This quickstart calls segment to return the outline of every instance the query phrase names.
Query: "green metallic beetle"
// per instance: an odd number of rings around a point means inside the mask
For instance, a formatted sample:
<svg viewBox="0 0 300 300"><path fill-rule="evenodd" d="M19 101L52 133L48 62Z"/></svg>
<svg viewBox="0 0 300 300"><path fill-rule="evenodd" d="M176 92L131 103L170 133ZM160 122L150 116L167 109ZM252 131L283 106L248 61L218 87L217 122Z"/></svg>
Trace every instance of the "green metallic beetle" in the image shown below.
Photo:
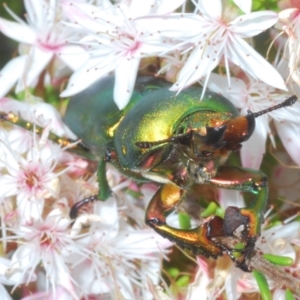
<svg viewBox="0 0 300 300"><path fill-rule="evenodd" d="M84 199L73 206L69 215L75 219L81 206L96 199L105 200L110 194L105 172L106 162L110 162L122 173L126 176L140 181L151 180L162 184L150 202L146 212L145 222L160 234L181 246L190 249L193 253L215 258L225 251L230 255L239 267L248 272L245 260L252 250L259 235L268 196L267 176L260 171L223 165L231 152L240 148L242 143L250 137L255 127L255 118L274 109L291 105L298 99L294 96L288 99L281 104L258 113L249 112L247 116L240 116L236 108L225 98L214 93L206 92L203 101L198 101L202 90L198 87L191 87L180 92L177 96L169 90L171 84L153 77L142 77L138 79L131 100L125 109L120 111L113 100L114 77L107 77L84 91L71 98L64 120L74 132L91 151L99 162L98 174L99 188L99 195ZM209 185L215 187L237 190L254 194L256 197L252 204L244 208L230 207L226 209L224 219L213 217L198 227L188 230L173 228L166 223L166 218L196 185ZM214 238L233 236L236 229L243 225L242 238L244 246L243 254L237 258L232 254L233 250L215 241Z"/></svg>

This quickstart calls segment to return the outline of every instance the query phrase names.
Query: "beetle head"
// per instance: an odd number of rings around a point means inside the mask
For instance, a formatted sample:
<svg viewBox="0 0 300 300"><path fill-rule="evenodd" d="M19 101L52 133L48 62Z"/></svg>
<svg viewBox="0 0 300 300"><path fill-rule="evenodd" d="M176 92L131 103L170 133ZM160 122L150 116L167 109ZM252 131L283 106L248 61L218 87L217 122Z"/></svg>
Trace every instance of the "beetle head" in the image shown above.
<svg viewBox="0 0 300 300"><path fill-rule="evenodd" d="M193 182L202 183L209 180L214 177L220 165L222 165L227 159L231 151L235 151L240 149L242 145L241 143L249 139L254 131L256 114L249 111L246 116L240 116L224 121L219 127L210 127L206 126L206 128L192 129L187 133L173 137L172 140L180 145L180 149L187 160L188 161L187 168L189 175Z"/></svg>
<svg viewBox="0 0 300 300"><path fill-rule="evenodd" d="M198 153L208 156L208 152L221 149L231 151L237 150L241 148L241 143L246 141L250 138L254 131L255 127L255 119L262 115L281 108L293 105L297 100L297 96L292 96L281 103L272 107L254 113L249 110L247 116L239 116L224 122L221 126L217 127L206 127L206 135L201 137L195 144L201 149ZM197 140L195 131L192 139Z"/></svg>
<svg viewBox="0 0 300 300"><path fill-rule="evenodd" d="M211 179L216 173L219 166L224 163L233 149L243 141L246 136L246 132L252 133L254 127L245 126L250 122L244 121L245 117L234 118L235 121L227 124L227 122L218 127L205 127L189 129L184 133L176 134L167 139L153 142L137 142L136 146L142 149L151 149L139 164L139 168L145 170L150 170L163 162L163 164L168 164L168 168L171 168L171 164L181 164L183 172L178 172L179 176L172 174L176 177L181 177L185 169L191 181L195 183L202 183ZM229 143L226 141L231 139L234 134L233 127L239 128L237 136L233 138L233 142ZM173 178L173 181L180 181L179 178ZM167 147L172 150L166 151ZM246 131L248 127L251 129ZM168 154L166 158L166 153Z"/></svg>
<svg viewBox="0 0 300 300"><path fill-rule="evenodd" d="M255 128L255 118L276 109L283 107L292 105L298 99L294 95L280 104L253 114L250 110L246 116L240 116L226 120L218 118L217 122L211 121L211 115L205 115L205 121L210 120L210 124L217 126L202 126L197 126L192 122L184 122L186 126L168 139L152 142L137 142L136 145L140 149L149 150L146 156L139 163L139 168L147 171L156 168L162 169L165 176L166 169L171 170L170 180L174 182L181 182L181 185L185 185L189 182L198 183L208 182L215 175L219 166L225 162L231 152L241 148L241 143L249 139ZM196 120L193 117L188 120ZM195 125L191 128L189 124Z"/></svg>

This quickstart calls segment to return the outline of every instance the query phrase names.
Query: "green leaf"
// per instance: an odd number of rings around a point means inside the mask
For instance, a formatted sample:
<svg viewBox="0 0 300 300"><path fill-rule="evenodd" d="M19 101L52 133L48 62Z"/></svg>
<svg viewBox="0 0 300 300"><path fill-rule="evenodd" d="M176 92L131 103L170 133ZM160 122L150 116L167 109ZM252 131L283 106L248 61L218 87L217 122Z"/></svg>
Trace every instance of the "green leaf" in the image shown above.
<svg viewBox="0 0 300 300"><path fill-rule="evenodd" d="M206 209L203 212L202 210L201 217L204 217L205 218L215 214L216 210L218 207L216 203L214 202L210 202Z"/></svg>
<svg viewBox="0 0 300 300"><path fill-rule="evenodd" d="M291 291L288 289L287 289L285 293L285 299L288 300L295 300L295 298Z"/></svg>
<svg viewBox="0 0 300 300"><path fill-rule="evenodd" d="M270 254L264 254L263 257L270 262L276 265L283 266L292 266L294 264L294 260L291 258L286 256L282 256Z"/></svg>
<svg viewBox="0 0 300 300"><path fill-rule="evenodd" d="M172 278L176 278L179 274L180 273L179 269L178 269L174 267L168 269L168 273Z"/></svg>
<svg viewBox="0 0 300 300"><path fill-rule="evenodd" d="M180 228L183 229L190 229L191 227L191 222L190 217L187 213L181 212L179 212L178 216Z"/></svg>
<svg viewBox="0 0 300 300"><path fill-rule="evenodd" d="M268 283L265 276L260 272L256 270L255 270L252 272L255 279L258 285L262 300L272 300L272 295L268 285Z"/></svg>
<svg viewBox="0 0 300 300"><path fill-rule="evenodd" d="M176 282L177 286L181 287L185 287L185 286L189 285L190 281L190 276L186 275L184 275L180 277Z"/></svg>

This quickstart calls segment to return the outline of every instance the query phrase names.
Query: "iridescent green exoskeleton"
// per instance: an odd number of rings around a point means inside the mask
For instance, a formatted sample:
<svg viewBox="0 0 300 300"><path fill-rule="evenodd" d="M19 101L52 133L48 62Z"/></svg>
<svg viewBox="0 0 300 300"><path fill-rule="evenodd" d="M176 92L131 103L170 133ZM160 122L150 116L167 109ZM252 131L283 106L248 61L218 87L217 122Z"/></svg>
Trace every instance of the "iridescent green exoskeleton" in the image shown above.
<svg viewBox="0 0 300 300"><path fill-rule="evenodd" d="M151 180L162 184L152 199L147 209L145 222L161 235L196 253L215 258L225 251L231 254L232 250L214 241L215 237L232 236L238 227L243 226L242 237L244 245L243 255L237 257L230 255L242 269L247 270L245 259L252 249L259 234L268 195L267 177L261 171L223 165L231 152L240 148L242 143L250 137L255 127L255 118L268 111L293 104L297 98L293 96L279 105L258 113L249 112L247 116L240 116L236 108L225 98L214 93L206 92L203 100L199 101L202 90L198 87L191 87L180 92L177 96L169 90L170 84L162 80L151 77L142 77L138 79L130 102L124 110L119 111L113 100L114 77L107 77L86 90L71 98L65 117L65 122L91 151L99 161L98 177L99 181L99 192L98 199L103 200L107 199L110 193L105 174L105 162L110 162L123 174L137 180ZM224 219L213 217L198 227L188 230L176 229L166 224L166 217L174 210L181 200L189 196L189 192L199 185L206 185L252 193L256 196L252 204L244 208L227 207ZM83 204L96 199L95 195L76 203L69 214L74 218Z"/></svg>

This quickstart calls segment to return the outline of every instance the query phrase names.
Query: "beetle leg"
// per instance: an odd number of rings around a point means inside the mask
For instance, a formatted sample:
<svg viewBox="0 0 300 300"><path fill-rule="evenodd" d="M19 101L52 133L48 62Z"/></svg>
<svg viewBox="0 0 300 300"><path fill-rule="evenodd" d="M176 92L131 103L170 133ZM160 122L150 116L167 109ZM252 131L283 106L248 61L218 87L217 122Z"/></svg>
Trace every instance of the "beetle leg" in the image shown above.
<svg viewBox="0 0 300 300"><path fill-rule="evenodd" d="M99 161L98 169L97 174L98 181L99 185L99 192L98 199L104 201L109 198L110 194L111 196L111 191L107 180L106 173L106 162L102 157Z"/></svg>
<svg viewBox="0 0 300 300"><path fill-rule="evenodd" d="M187 230L173 228L166 223L166 217L172 212L183 197L183 190L175 185L165 184L159 189L149 203L146 213L146 224L150 226L161 235L176 243L180 246L191 250L196 254L201 254L207 257L215 257L222 255L222 249L213 243L210 238L217 236L224 236L225 234L223 228L223 220L218 217L214 217L207 222L193 229Z"/></svg>
<svg viewBox="0 0 300 300"><path fill-rule="evenodd" d="M250 169L226 166L223 166L218 169L216 176L210 180L213 185L222 188L238 190L255 194L256 198L250 205L244 208L228 207L225 212L224 223L224 229L227 236L233 235L233 233L240 225L244 226L242 233L242 238L246 243L244 251L245 254L244 259L251 254L252 249L254 248L256 239L260 234L260 230L267 201L268 193L267 178L265 174L259 171Z"/></svg>
<svg viewBox="0 0 300 300"><path fill-rule="evenodd" d="M77 218L79 210L84 206L89 203L94 201L97 200L97 195L95 195L83 199L73 205L70 211L69 215L71 219L73 219Z"/></svg>

